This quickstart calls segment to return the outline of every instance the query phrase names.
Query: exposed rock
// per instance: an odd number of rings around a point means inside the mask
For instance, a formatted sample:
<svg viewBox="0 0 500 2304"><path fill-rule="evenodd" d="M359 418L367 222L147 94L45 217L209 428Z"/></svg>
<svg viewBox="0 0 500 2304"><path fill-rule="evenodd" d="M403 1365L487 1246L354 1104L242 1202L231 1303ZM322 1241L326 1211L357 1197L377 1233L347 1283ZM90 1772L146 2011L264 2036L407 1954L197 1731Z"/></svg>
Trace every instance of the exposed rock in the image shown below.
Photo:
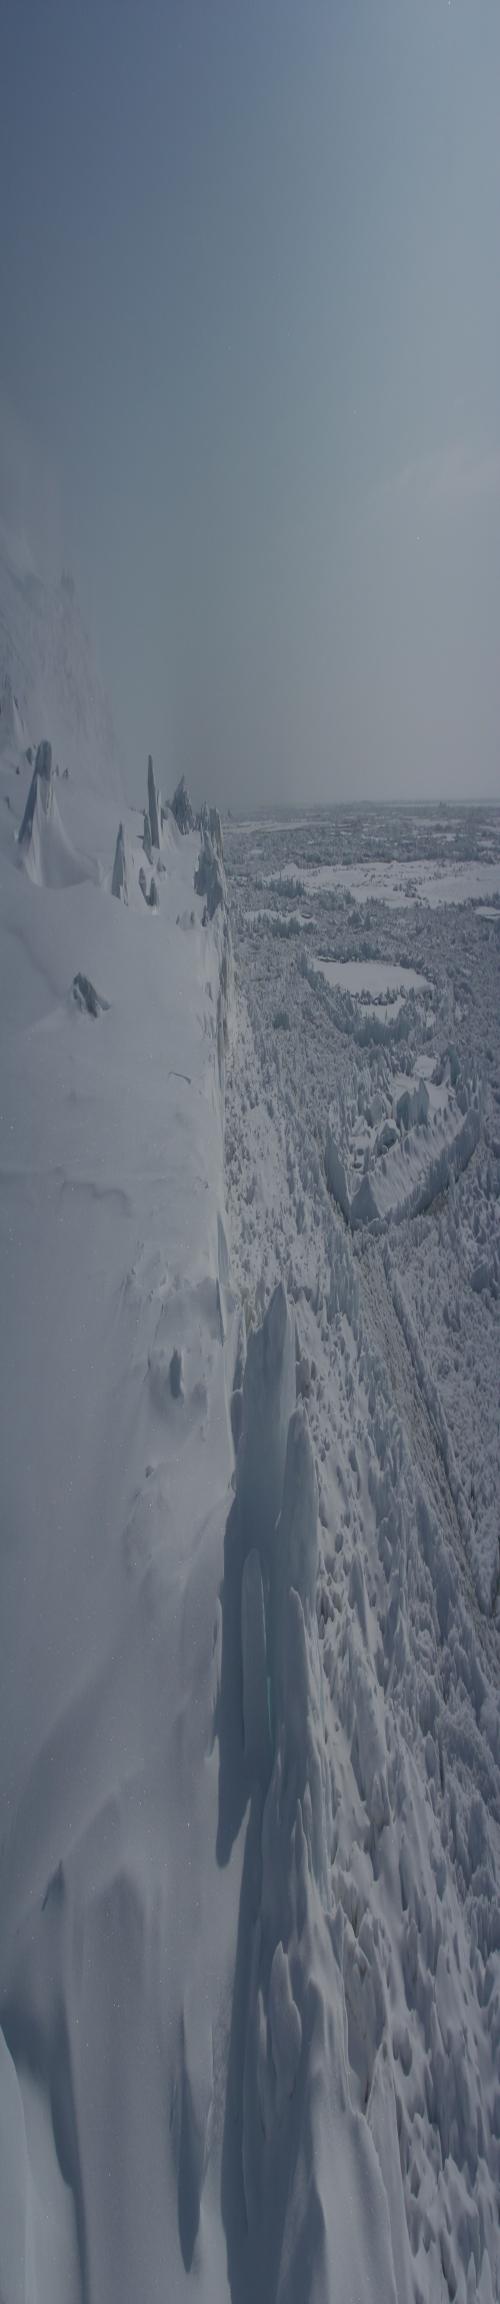
<svg viewBox="0 0 500 2304"><path fill-rule="evenodd" d="M125 903L128 903L128 880L126 847L123 823L120 821L116 844L112 878L111 894Z"/></svg>
<svg viewBox="0 0 500 2304"><path fill-rule="evenodd" d="M152 756L148 755L148 808L151 844L155 848L159 849L161 843L160 812L159 792L155 782Z"/></svg>
<svg viewBox="0 0 500 2304"><path fill-rule="evenodd" d="M172 1398L179 1399L183 1397L184 1386L183 1381L183 1359L182 1352L175 1347L170 1360L169 1375L170 1389Z"/></svg>
<svg viewBox="0 0 500 2304"><path fill-rule="evenodd" d="M159 909L159 894L157 884L154 875L151 876L149 892L147 886L146 875L143 867L141 867L138 875L141 892L149 908L154 909Z"/></svg>
<svg viewBox="0 0 500 2304"><path fill-rule="evenodd" d="M19 845L26 846L31 838L36 808L38 800L47 820L51 814L53 798L53 777L52 746L46 739L38 744L35 765L19 835Z"/></svg>
<svg viewBox="0 0 500 2304"><path fill-rule="evenodd" d="M210 833L205 829L203 833L203 840L194 882L196 893L205 898L207 919L212 919L218 907L226 902L226 892L224 866L214 848Z"/></svg>
<svg viewBox="0 0 500 2304"><path fill-rule="evenodd" d="M73 980L72 991L72 996L75 1003L80 1010L96 1018L109 1008L109 1002L98 994L90 979L84 973L78 972Z"/></svg>
<svg viewBox="0 0 500 2304"><path fill-rule="evenodd" d="M194 828L194 815L184 776L182 775L176 788L171 805L174 818L181 833L185 834Z"/></svg>
<svg viewBox="0 0 500 2304"><path fill-rule="evenodd" d="M148 863L152 865L152 848L151 827L149 814L146 810L144 813L143 838L143 844L144 850Z"/></svg>
<svg viewBox="0 0 500 2304"><path fill-rule="evenodd" d="M223 839L220 813L216 807L208 807L204 802L197 820L197 827L203 835L208 832L216 853L222 861L223 857Z"/></svg>

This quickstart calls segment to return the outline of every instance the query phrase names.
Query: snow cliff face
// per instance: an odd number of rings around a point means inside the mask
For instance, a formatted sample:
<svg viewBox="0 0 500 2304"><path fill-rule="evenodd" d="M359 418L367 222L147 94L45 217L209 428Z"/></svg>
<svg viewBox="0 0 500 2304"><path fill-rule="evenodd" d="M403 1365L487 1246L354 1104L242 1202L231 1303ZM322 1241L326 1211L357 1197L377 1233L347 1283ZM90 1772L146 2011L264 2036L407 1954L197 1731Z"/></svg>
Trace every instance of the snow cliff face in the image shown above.
<svg viewBox="0 0 500 2304"><path fill-rule="evenodd" d="M112 884L119 811L72 779L57 781L49 747L34 763L3 758L0 788L1 959L3 1002L0 1234L3 1309L0 1408L5 1515L2 1555L2 1638L0 2024L0 2292L8 2304L72 2304L72 2299L153 2299L166 2280L169 2297L184 2297L189 2269L213 2299L225 2293L225 2246L219 2204L223 2072L236 1938L241 1847L229 1872L217 1865L218 1761L216 1735L219 1597L233 1453L228 1402L236 1326L224 1232L221 1054L226 1032L229 930L220 909L210 925L194 886L200 841L168 821L155 861L159 902L145 905L139 880L144 851L133 812L123 818L127 857L126 901L116 901Z"/></svg>

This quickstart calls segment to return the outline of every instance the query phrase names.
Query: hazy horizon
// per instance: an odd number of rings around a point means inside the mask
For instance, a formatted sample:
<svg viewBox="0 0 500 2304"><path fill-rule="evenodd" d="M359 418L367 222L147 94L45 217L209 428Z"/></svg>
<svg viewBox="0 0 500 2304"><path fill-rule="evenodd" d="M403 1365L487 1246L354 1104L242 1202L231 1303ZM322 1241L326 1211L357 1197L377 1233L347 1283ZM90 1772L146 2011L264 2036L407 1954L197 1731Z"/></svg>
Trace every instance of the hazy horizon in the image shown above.
<svg viewBox="0 0 500 2304"><path fill-rule="evenodd" d="M181 0L87 0L85 11L59 0L7 0L3 26L0 165L4 222L0 260L3 337L0 364L0 513L52 575L70 565L99 651L130 797L139 798L149 749L165 791L184 772L196 798L208 790L233 811L356 803L468 803L495 799L500 779L500 300L498 290L500 11L495 0L339 0Z"/></svg>

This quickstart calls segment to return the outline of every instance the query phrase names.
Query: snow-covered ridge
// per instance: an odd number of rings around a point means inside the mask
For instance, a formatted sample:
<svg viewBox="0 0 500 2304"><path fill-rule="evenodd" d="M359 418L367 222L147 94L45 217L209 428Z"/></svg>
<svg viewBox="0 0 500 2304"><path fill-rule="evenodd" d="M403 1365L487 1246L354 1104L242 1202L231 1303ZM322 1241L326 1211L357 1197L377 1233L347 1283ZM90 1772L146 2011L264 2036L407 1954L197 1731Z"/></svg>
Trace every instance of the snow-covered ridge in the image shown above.
<svg viewBox="0 0 500 2304"><path fill-rule="evenodd" d="M39 746L30 783L26 765L1 821L2 920L8 1016L3 1065L3 1280L7 1338L0 1385L7 1527L0 1949L1 2281L6 2304L130 2303L154 2297L168 2264L168 2297L184 2297L189 2275L204 2296L320 2297L336 2248L362 2302L369 2263L388 2299L396 2297L386 2199L370 2131L348 2098L341 1971L329 1926L332 1819L315 1596L318 1563L318 1496L309 1429L297 1403L294 1321L282 1286L245 1351L241 1314L232 1291L225 1229L222 1096L231 999L231 949L218 819L184 830L149 790L149 825L102 807L96 870L81 846L82 797L57 784L49 743ZM329 2206L329 2160L342 2162L347 2203L343 2232ZM152 907L139 877L151 863L159 900ZM98 812L88 817L95 865ZM19 1304L27 1303L30 1320L20 1339Z"/></svg>
<svg viewBox="0 0 500 2304"><path fill-rule="evenodd" d="M20 748L2 763L0 807L2 1026L1 1246L3 1307L0 1420L3 1473L0 2022L0 2292L8 2304L61 2304L153 2296L169 2264L169 2296L182 2296L195 2247L207 2294L224 2293L225 2249L217 2196L217 2119L202 2238L197 2240L205 2149L232 1975L239 1859L226 1877L216 1863L218 1778L216 1742L218 1597L233 1456L229 1400L237 1335L225 1235L223 1171L223 1076L231 991L231 948L216 816L185 832L168 809L151 859L159 900L152 908L140 888L145 852L143 820L130 811L122 816L128 887L111 893L118 822L115 801L57 776L48 741L30 765Z"/></svg>
<svg viewBox="0 0 500 2304"><path fill-rule="evenodd" d="M328 1923L332 1825L316 1609L318 1495L307 1418L297 1403L294 1319L281 1286L248 1346L230 1279L224 1210L223 1091L231 996L231 948L220 832L215 814L185 831L149 790L149 826L102 806L98 869L88 870L90 843L80 850L82 796L56 783L50 743L39 745L31 779L23 761L1 820L3 971L8 1019L2 1069L4 1129L1 1178L5 1344L0 1394L9 1540L4 1568L4 1700L0 1978L1 2288L7 2304L94 2304L155 2296L168 2266L168 2298L184 2297L189 2275L208 2300L262 2285L264 2296L319 2296L338 2248L361 2301L369 2254L387 2298L395 2296L385 2193L368 2128L348 2099L341 1975ZM328 2208L328 2156L342 2160L348 2205L342 2239ZM145 853L159 894L153 907L141 883ZM21 1338L18 1306L30 1308Z"/></svg>

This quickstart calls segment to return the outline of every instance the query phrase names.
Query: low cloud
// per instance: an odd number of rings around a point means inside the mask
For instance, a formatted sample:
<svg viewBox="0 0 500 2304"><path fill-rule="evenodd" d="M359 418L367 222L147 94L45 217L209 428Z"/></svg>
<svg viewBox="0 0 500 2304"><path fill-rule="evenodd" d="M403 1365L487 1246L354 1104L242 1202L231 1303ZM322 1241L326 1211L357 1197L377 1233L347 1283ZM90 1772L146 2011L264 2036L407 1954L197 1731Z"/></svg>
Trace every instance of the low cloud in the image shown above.
<svg viewBox="0 0 500 2304"><path fill-rule="evenodd" d="M443 506L452 509L500 496L500 446L483 444L479 449L463 438L408 462L395 477L391 488L396 496L412 498L426 509Z"/></svg>
<svg viewBox="0 0 500 2304"><path fill-rule="evenodd" d="M35 571L46 578L53 578L61 572L61 517L58 485L46 454L27 426L19 417L4 393L0 389L0 532L3 547L19 574Z"/></svg>

